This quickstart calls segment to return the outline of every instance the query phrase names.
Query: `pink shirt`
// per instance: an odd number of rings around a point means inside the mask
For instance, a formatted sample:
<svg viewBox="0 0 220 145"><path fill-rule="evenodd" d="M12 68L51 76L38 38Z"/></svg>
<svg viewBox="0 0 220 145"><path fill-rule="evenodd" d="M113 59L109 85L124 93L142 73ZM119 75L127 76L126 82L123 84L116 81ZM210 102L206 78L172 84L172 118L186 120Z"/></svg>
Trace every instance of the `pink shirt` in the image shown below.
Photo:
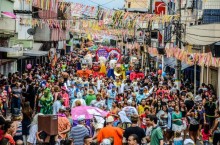
<svg viewBox="0 0 220 145"><path fill-rule="evenodd" d="M205 141L209 140L210 132L210 130L207 135L204 131L204 129L201 130L202 136L202 140Z"/></svg>
<svg viewBox="0 0 220 145"><path fill-rule="evenodd" d="M67 107L69 107L69 95L66 93L63 94L62 92L60 93L64 102L64 106Z"/></svg>

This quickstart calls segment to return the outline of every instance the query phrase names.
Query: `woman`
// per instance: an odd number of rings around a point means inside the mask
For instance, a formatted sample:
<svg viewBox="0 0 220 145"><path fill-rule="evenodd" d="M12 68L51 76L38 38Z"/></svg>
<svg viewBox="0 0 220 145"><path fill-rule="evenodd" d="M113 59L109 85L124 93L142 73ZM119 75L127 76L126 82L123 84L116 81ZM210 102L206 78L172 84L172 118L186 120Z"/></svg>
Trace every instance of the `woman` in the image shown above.
<svg viewBox="0 0 220 145"><path fill-rule="evenodd" d="M14 142L13 135L15 134L15 130L16 130L14 125L13 122L6 122L4 126L4 133L3 138L5 138L9 140L7 141L11 144L8 145L15 145L15 140Z"/></svg>
<svg viewBox="0 0 220 145"><path fill-rule="evenodd" d="M37 114L36 114L33 119L33 120L30 125L29 135L27 139L27 141L28 145L36 145L37 141L36 134L38 130L38 116L40 115L44 115L41 113Z"/></svg>
<svg viewBox="0 0 220 145"><path fill-rule="evenodd" d="M213 132L213 145L218 145L216 144L220 143L220 111L218 111L217 114L217 118L215 119L214 126L211 130L210 133L211 131L211 135Z"/></svg>
<svg viewBox="0 0 220 145"><path fill-rule="evenodd" d="M172 126L172 130L175 132L181 132L182 130L182 112L180 112L179 107L177 104L174 109L174 112L172 114L172 123L173 121Z"/></svg>
<svg viewBox="0 0 220 145"><path fill-rule="evenodd" d="M54 93L53 91L54 103L56 101L58 96L60 92L60 90L59 86L54 86Z"/></svg>
<svg viewBox="0 0 220 145"><path fill-rule="evenodd" d="M118 102L117 101L113 101L111 110L110 111L110 115L113 116L115 121L118 119L118 113L120 110L118 107Z"/></svg>
<svg viewBox="0 0 220 145"><path fill-rule="evenodd" d="M198 110L197 111L198 107L196 106L194 107L191 109L190 108L189 112L185 115L188 116L190 124L189 129L189 135L192 140L196 143L198 134L199 124L200 116Z"/></svg>
<svg viewBox="0 0 220 145"><path fill-rule="evenodd" d="M22 110L23 115L22 126L22 131L24 144L26 145L27 136L29 135L29 127L31 123L32 118L32 114L33 112L30 106L30 103L29 102L25 102Z"/></svg>

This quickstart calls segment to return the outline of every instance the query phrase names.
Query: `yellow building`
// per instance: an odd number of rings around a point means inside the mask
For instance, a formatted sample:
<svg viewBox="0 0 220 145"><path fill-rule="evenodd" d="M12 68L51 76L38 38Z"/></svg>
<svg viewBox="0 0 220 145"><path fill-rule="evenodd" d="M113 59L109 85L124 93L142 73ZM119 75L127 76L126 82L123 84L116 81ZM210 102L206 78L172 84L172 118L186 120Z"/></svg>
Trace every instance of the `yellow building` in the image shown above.
<svg viewBox="0 0 220 145"><path fill-rule="evenodd" d="M144 12L148 12L149 8L150 0L125 0L125 4L124 8L128 11L133 11Z"/></svg>

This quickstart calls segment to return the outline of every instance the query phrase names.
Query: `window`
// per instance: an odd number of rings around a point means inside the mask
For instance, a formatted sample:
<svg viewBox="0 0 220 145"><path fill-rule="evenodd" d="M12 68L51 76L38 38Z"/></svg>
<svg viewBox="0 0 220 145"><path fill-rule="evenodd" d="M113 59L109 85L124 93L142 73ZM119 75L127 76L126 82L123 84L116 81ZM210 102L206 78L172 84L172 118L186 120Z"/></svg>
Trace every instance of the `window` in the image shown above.
<svg viewBox="0 0 220 145"><path fill-rule="evenodd" d="M132 7L131 6L131 2L128 2L128 8Z"/></svg>

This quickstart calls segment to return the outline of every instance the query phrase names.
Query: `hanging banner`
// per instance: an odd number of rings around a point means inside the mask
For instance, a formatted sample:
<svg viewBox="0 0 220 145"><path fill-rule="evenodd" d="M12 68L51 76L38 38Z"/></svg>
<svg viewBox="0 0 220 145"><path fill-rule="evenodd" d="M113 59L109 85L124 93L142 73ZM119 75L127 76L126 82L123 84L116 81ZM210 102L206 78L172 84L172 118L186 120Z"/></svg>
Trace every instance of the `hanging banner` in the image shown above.
<svg viewBox="0 0 220 145"><path fill-rule="evenodd" d="M96 52L96 57L97 61L99 61L99 57L104 57L108 60L109 60L113 59L119 61L121 60L121 53L119 49L117 48L100 47Z"/></svg>

